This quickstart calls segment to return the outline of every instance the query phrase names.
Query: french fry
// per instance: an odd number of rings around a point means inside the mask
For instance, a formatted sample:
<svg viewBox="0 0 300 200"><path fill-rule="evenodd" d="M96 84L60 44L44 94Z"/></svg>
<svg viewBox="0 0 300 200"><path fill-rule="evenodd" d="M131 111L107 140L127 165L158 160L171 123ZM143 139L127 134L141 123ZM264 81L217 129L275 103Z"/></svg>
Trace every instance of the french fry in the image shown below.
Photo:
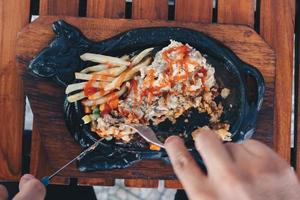
<svg viewBox="0 0 300 200"><path fill-rule="evenodd" d="M105 64L98 64L100 65L96 65L94 66L88 67L80 71L80 73L83 73L96 72L108 69L111 67Z"/></svg>
<svg viewBox="0 0 300 200"><path fill-rule="evenodd" d="M84 61L90 61L98 63L109 63L115 66L126 66L130 65L130 62L129 62L117 57L108 56L99 54L87 53L84 54L79 57Z"/></svg>
<svg viewBox="0 0 300 200"><path fill-rule="evenodd" d="M122 60L129 61L130 59L129 55L126 54L124 55L121 57L120 57Z"/></svg>
<svg viewBox="0 0 300 200"><path fill-rule="evenodd" d="M135 59L137 55L134 55L130 60L131 62Z"/></svg>
<svg viewBox="0 0 300 200"><path fill-rule="evenodd" d="M72 103L85 98L86 97L83 91L78 93L77 93L73 95L68 96L67 99L70 103Z"/></svg>
<svg viewBox="0 0 300 200"><path fill-rule="evenodd" d="M90 114L92 111L91 107L87 106L84 106L84 110L85 114Z"/></svg>
<svg viewBox="0 0 300 200"><path fill-rule="evenodd" d="M72 84L68 85L65 91L65 94L70 94L72 92L79 90L83 90L85 86L88 82L86 80L85 82L77 83ZM107 84L110 82L99 81L95 81L92 83L92 87L97 88L102 88Z"/></svg>
<svg viewBox="0 0 300 200"><path fill-rule="evenodd" d="M105 96L95 100L86 100L82 102L83 104L83 105L87 106L100 105L112 100L113 100L120 97L122 95L127 91L127 88L125 84L123 84L123 85L119 91L111 93Z"/></svg>
<svg viewBox="0 0 300 200"><path fill-rule="evenodd" d="M82 82L80 83L76 83L68 85L65 91L65 94L69 94L70 93L78 90L82 90L86 84L88 82Z"/></svg>
<svg viewBox="0 0 300 200"><path fill-rule="evenodd" d="M98 72L94 73L97 74L102 75L115 77L119 75L128 68L126 67L128 66L119 66L121 67L112 68Z"/></svg>
<svg viewBox="0 0 300 200"><path fill-rule="evenodd" d="M120 76L116 78L110 83L104 87L104 91L111 91L111 90L119 88L122 84L123 83L133 78L136 73L140 71L141 68L146 67L150 64L151 60L151 58L148 58L148 59L132 68L130 68L123 72Z"/></svg>
<svg viewBox="0 0 300 200"><path fill-rule="evenodd" d="M141 62L154 48L152 47L153 48L148 48L139 53L132 61L132 66L134 66Z"/></svg>
<svg viewBox="0 0 300 200"><path fill-rule="evenodd" d="M101 90L89 96L88 97L89 100L95 100L100 98L108 94L110 91L107 91Z"/></svg>
<svg viewBox="0 0 300 200"><path fill-rule="evenodd" d="M97 74L93 74L92 76L92 74L76 73L75 74L75 78L81 80L90 80L92 79L100 81L113 81L114 79L113 77L105 75Z"/></svg>

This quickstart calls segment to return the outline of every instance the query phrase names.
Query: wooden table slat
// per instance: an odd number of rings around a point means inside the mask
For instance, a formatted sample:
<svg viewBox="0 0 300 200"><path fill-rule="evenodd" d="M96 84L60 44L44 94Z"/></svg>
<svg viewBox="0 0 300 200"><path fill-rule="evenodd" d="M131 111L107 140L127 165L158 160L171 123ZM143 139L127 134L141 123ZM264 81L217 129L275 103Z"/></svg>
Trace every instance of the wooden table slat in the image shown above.
<svg viewBox="0 0 300 200"><path fill-rule="evenodd" d="M126 1L124 0L88 0L87 3L87 17L101 18L105 17L106 18L124 18L125 16L125 5Z"/></svg>
<svg viewBox="0 0 300 200"><path fill-rule="evenodd" d="M39 14L42 15L61 15L74 16L78 16L79 12L79 0L40 0Z"/></svg>
<svg viewBox="0 0 300 200"><path fill-rule="evenodd" d="M114 186L115 184L115 179L103 178L98 178L94 177L96 178L86 177L87 178L83 177L81 177L77 179L77 184L81 186L88 186L92 185L103 186Z"/></svg>
<svg viewBox="0 0 300 200"><path fill-rule="evenodd" d="M262 0L261 3L260 18L261 16L260 25L260 34L266 41L276 52L276 69L275 92L275 125L274 142L276 151L285 159L288 161L290 160L291 122L292 101L293 59L293 40L295 16L295 0Z"/></svg>
<svg viewBox="0 0 300 200"><path fill-rule="evenodd" d="M199 22L208 23L212 22L213 1L201 0L176 0L175 3L175 20L177 21L190 22Z"/></svg>
<svg viewBox="0 0 300 200"><path fill-rule="evenodd" d="M124 184L126 185L124 186L131 187L150 188L157 188L158 186L158 182L160 181L156 180L152 180L138 179L125 179Z"/></svg>
<svg viewBox="0 0 300 200"><path fill-rule="evenodd" d="M217 13L218 19L218 23L233 24L240 24L247 25L251 27L255 26L254 25L254 1L252 0L218 0L218 15Z"/></svg>
<svg viewBox="0 0 300 200"><path fill-rule="evenodd" d="M295 152L296 154L294 158L296 162L296 171L299 179L300 177L300 69L299 71L300 63L300 14L299 10L298 9L295 23L296 31L295 29L296 34L295 43L295 48L298 49L298 54L294 55L296 56L296 61L295 66L298 66L298 74L296 69L295 68L296 73L295 74L295 83L298 85L295 85L295 88L299 90L295 91L295 104L297 104L297 106L293 107L298 109L297 110L295 109L295 119L297 119L297 121L295 121L296 125L295 135L294 137L296 141L295 142ZM300 6L299 1L297 4L299 9Z"/></svg>
<svg viewBox="0 0 300 200"><path fill-rule="evenodd" d="M168 0L132 0L132 18L135 19L168 19Z"/></svg>
<svg viewBox="0 0 300 200"><path fill-rule="evenodd" d="M16 51L15 47L17 39L17 34L29 21L30 0L13 0L7 1L1 0L0 3L0 76L0 123L1 127L0 142L0 180L6 180L11 181L18 180L22 170L22 143L24 114L24 101L23 86L19 71L16 65L15 55Z"/></svg>
<svg viewBox="0 0 300 200"><path fill-rule="evenodd" d="M181 183L179 182L181 181L175 180L165 180L164 182L164 186L167 188L177 188L178 189L183 188Z"/></svg>

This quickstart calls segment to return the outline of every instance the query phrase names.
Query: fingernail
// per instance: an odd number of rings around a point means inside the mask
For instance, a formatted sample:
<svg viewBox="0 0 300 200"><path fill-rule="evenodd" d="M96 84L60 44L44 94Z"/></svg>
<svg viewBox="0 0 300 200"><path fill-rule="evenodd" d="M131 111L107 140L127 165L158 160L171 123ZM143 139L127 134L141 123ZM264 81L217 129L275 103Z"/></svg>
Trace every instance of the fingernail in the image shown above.
<svg viewBox="0 0 300 200"><path fill-rule="evenodd" d="M22 179L27 180L33 179L36 178L32 175L30 174L26 174L22 176Z"/></svg>
<svg viewBox="0 0 300 200"><path fill-rule="evenodd" d="M169 137L165 140L164 144L166 145L171 142L175 140L181 139L180 138L180 137L173 135Z"/></svg>

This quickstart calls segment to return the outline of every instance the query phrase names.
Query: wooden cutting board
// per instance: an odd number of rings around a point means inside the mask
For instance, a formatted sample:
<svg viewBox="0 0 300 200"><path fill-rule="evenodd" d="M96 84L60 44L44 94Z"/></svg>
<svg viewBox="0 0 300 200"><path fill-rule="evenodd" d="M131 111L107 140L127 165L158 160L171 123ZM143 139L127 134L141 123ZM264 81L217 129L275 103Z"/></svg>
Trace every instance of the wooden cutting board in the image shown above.
<svg viewBox="0 0 300 200"><path fill-rule="evenodd" d="M255 138L272 147L273 146L274 90L275 66L275 55L273 51L263 39L252 29L246 26L213 24L183 23L172 21L137 20L117 19L98 19L52 16L45 16L39 18L35 21L26 27L19 33L17 45L17 57L19 64L19 69L23 76L25 93L28 97L33 110L35 125L38 131L33 136L31 167L31 173L41 176L47 175L54 171L78 154L81 150L68 131L64 121L64 116L62 111L64 96L64 88L60 87L51 80L44 80L34 77L27 73L26 68L31 59L43 48L47 46L54 36L51 26L54 21L63 19L69 23L76 26L90 39L97 41L111 37L121 32L140 27L171 26L184 27L200 31L220 41L236 53L243 61L256 67L260 70L264 77L266 85L266 92L261 112L259 114ZM68 184L71 178L75 178L79 184L110 185L114 185L114 179L153 179L156 181L149 181L145 186L157 187L158 183L157 179L164 180L172 180L176 178L171 167L158 160L152 160L150 161L141 161L132 166L125 169L85 173L79 172L74 164L62 171L58 177L53 180L54 183L61 184ZM169 187L179 186L173 181L166 181L165 185Z"/></svg>

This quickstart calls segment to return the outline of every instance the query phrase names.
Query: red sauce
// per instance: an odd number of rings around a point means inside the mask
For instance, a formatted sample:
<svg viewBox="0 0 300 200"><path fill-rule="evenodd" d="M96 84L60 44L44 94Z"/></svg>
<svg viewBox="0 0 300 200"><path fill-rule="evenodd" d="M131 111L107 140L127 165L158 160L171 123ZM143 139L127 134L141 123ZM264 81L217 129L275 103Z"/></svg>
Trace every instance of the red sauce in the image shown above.
<svg viewBox="0 0 300 200"><path fill-rule="evenodd" d="M137 90L138 88L137 81L134 79L133 78L130 82L130 90L132 90L134 95L136 96L137 94Z"/></svg>
<svg viewBox="0 0 300 200"><path fill-rule="evenodd" d="M92 79L88 81L84 88L84 92L85 96L90 96L94 94L98 91L98 89L93 87L93 83L96 81L97 77L96 75L93 75Z"/></svg>
<svg viewBox="0 0 300 200"><path fill-rule="evenodd" d="M134 98L134 104L137 105L138 103L138 98L137 100L138 96L138 85L136 80L134 79L133 78L130 82L130 90L134 91L133 92Z"/></svg>
<svg viewBox="0 0 300 200"><path fill-rule="evenodd" d="M162 53L162 57L168 64L168 66L166 72L168 75L172 75L173 72L172 67L173 64L177 64L178 66L182 66L184 61L188 54L188 50L189 50L187 46L186 45L182 45L182 46L170 48L165 51ZM169 54L173 52L176 52L176 56L175 58L171 58L170 59Z"/></svg>
<svg viewBox="0 0 300 200"><path fill-rule="evenodd" d="M119 103L119 99L117 98L115 99L114 99L110 101L107 103L111 110L113 110L117 108Z"/></svg>
<svg viewBox="0 0 300 200"><path fill-rule="evenodd" d="M191 74L190 74L188 70L189 64L193 65L201 69L196 70L204 75L201 79L203 83L207 75L207 70L199 65L199 63L190 59L188 54L189 52L189 47L183 44L182 46L170 48L163 52L162 53L162 57L167 63L167 68L165 72L166 77L164 77L159 86L153 86L156 77L155 75L156 71L154 69L150 69L147 74L144 80L142 95L147 97L149 103L154 95L161 95L161 89L168 86L172 87L179 82L185 83L185 81L189 80ZM173 76L173 65L176 64L179 71L180 71L180 75ZM182 92L186 92L188 89L186 84L183 83ZM191 84L195 84L195 78L200 77L196 74L191 80ZM174 58L171 58L169 54L174 53Z"/></svg>
<svg viewBox="0 0 300 200"><path fill-rule="evenodd" d="M206 76L207 76L207 70L202 66L200 70L200 71L203 75L203 77L201 77L201 80L203 84L204 84Z"/></svg>
<svg viewBox="0 0 300 200"><path fill-rule="evenodd" d="M106 103L104 105L104 109L99 113L101 113L101 117L102 116L109 113L111 110L110 106Z"/></svg>

